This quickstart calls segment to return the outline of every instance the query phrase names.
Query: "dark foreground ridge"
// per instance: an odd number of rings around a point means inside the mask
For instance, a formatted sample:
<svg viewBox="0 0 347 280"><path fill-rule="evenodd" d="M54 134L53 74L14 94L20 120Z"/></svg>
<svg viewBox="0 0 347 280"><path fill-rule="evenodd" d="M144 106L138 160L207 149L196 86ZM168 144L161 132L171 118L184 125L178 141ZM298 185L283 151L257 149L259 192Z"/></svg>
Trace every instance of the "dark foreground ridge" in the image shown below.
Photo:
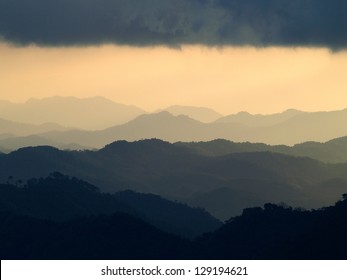
<svg viewBox="0 0 347 280"><path fill-rule="evenodd" d="M285 205L265 204L263 208L258 207L245 209L241 215L230 219L216 230L211 229L209 233L205 233L193 240L169 232L158 224L154 225L155 217L163 217L161 212L170 211L164 207L157 209L157 216L153 211L152 216L140 215L139 205L147 203L145 195L136 196L136 193L121 193L121 195L106 195L99 192L97 188L85 182L56 173L45 179L30 180L25 186L16 186L9 184L0 185L1 196L0 205L0 259L347 259L347 194L333 206L309 211L302 209L294 209ZM178 225L180 224L169 213L165 217L167 224ZM171 210L180 214L181 220L186 219L178 207ZM198 214L191 220L198 220ZM133 200L137 203L128 203Z"/></svg>
<svg viewBox="0 0 347 280"><path fill-rule="evenodd" d="M122 191L112 194L103 193L95 186L74 177L71 178L55 171L48 178L31 179L24 185L20 185L17 181L17 186L10 184L0 185L0 211L13 213L20 215L42 219L47 219L59 222L67 221L76 218L103 215L112 215L113 213L122 212L139 218L166 232L173 233L191 239L207 231L213 231L223 224L203 209L193 208L181 203L171 201L163 198L157 195L139 193L132 191Z"/></svg>

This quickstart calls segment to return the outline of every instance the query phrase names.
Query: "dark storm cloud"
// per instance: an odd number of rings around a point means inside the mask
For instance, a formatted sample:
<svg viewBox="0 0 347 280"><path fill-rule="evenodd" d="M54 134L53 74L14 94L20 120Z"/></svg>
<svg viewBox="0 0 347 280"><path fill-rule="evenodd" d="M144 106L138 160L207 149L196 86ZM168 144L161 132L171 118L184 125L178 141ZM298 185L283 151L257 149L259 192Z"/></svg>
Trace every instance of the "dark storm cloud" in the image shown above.
<svg viewBox="0 0 347 280"><path fill-rule="evenodd" d="M162 44L176 46L183 44L201 44L217 46L222 45L247 45L264 46L273 45L296 46L326 46L332 49L339 49L347 47L347 1L342 0L164 0L0 0L0 38L19 44L62 45L76 45L110 43L137 45L151 45Z"/></svg>

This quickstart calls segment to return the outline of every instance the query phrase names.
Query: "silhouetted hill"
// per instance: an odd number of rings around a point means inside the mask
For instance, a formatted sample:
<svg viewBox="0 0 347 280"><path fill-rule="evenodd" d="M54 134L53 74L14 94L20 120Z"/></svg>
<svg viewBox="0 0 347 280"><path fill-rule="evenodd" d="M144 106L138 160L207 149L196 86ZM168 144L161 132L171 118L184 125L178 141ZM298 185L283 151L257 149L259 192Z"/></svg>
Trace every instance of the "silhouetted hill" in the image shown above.
<svg viewBox="0 0 347 280"><path fill-rule="evenodd" d="M121 212L130 214L138 217L163 230L191 238L196 236L202 233L214 230L222 224L220 222L201 209L194 209L180 203L174 202L164 199L159 196L148 194L142 194L129 191L120 192L113 195L99 192L98 188L83 181L73 178L68 177L56 172L52 174L47 178L31 179L23 186L23 182L10 178L8 184L4 185L0 185L0 211L6 211L16 213L16 214L57 221L62 221L84 216L98 215L103 214L112 214L116 212ZM15 183L19 186L10 185Z"/></svg>
<svg viewBox="0 0 347 280"><path fill-rule="evenodd" d="M44 177L55 171L82 179L100 187L104 191L112 193L118 191L130 189L135 191L156 194L170 199L188 203L192 205L204 208L222 220L228 216L239 214L243 208L260 205L268 202L275 203L283 201L294 206L303 206L309 208L329 205L347 190L347 183L346 164L327 164L308 158L294 157L277 153L265 152L237 153L220 156L208 156L200 154L186 147L182 147L158 140L145 140L131 143L125 141L115 142L98 151L74 151L68 152L48 147L26 148L7 154L0 155L0 181L5 182L9 176L19 179L26 180L35 177ZM231 201L239 201L239 203L228 203L224 197L229 197Z"/></svg>
<svg viewBox="0 0 347 280"><path fill-rule="evenodd" d="M205 235L199 242L206 257L210 257L214 259L325 259L333 260L336 259L346 259L347 255L347 244L345 236L347 232L347 201L343 200L330 207L317 210L307 211L300 209L293 209L290 207L271 204L265 204L263 208L252 208L244 210L241 216L233 218L221 228L212 234Z"/></svg>
<svg viewBox="0 0 347 280"><path fill-rule="evenodd" d="M197 120L201 122L208 123L215 121L223 116L210 108L201 107L185 106L174 105L166 108L161 111L166 111L170 113L175 116L184 115L185 115L193 119Z"/></svg>
<svg viewBox="0 0 347 280"><path fill-rule="evenodd" d="M55 122L67 127L73 127L92 130L101 129L124 123L144 113L144 111L134 106L125 105L113 102L102 97L95 97L82 99L73 97L52 97L41 99L31 99L24 103L17 104L4 101L0 101L0 117L14 121L21 122L26 122L36 124L40 124L43 122Z"/></svg>

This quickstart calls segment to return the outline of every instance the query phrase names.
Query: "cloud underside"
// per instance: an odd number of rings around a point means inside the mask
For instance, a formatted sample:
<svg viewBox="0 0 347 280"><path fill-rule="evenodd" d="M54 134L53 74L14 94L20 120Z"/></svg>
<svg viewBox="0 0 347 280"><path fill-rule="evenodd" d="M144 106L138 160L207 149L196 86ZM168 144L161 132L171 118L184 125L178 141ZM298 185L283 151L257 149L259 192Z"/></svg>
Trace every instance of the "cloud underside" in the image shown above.
<svg viewBox="0 0 347 280"><path fill-rule="evenodd" d="M347 47L347 18L344 14L347 10L347 1L343 0L188 0L0 0L0 36L3 40L25 45L33 43L40 45L94 45L106 43L114 43L140 46L151 45L163 45L178 46L184 44L201 44L211 46L238 45L269 46L320 46L332 49L342 49Z"/></svg>

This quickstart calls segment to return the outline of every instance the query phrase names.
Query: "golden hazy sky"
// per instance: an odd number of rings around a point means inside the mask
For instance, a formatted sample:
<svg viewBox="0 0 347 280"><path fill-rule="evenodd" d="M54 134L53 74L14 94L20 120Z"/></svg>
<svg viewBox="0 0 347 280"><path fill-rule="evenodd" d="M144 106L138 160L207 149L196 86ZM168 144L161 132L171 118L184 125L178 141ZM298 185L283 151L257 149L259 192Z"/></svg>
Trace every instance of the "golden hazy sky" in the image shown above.
<svg viewBox="0 0 347 280"><path fill-rule="evenodd" d="M170 49L165 47L141 48L108 45L97 47L44 48L35 46L25 47L11 47L2 43L0 47L0 98L16 102L23 102L30 98L40 98L52 96L73 96L80 97L103 96L117 102L135 105L149 111L175 104L210 107L224 114L246 111L253 113L269 113L282 111L289 108L295 108L310 111L343 109L347 107L347 83L346 78L347 52L333 53L326 49L310 48L210 48L199 46L185 46L180 49Z"/></svg>

